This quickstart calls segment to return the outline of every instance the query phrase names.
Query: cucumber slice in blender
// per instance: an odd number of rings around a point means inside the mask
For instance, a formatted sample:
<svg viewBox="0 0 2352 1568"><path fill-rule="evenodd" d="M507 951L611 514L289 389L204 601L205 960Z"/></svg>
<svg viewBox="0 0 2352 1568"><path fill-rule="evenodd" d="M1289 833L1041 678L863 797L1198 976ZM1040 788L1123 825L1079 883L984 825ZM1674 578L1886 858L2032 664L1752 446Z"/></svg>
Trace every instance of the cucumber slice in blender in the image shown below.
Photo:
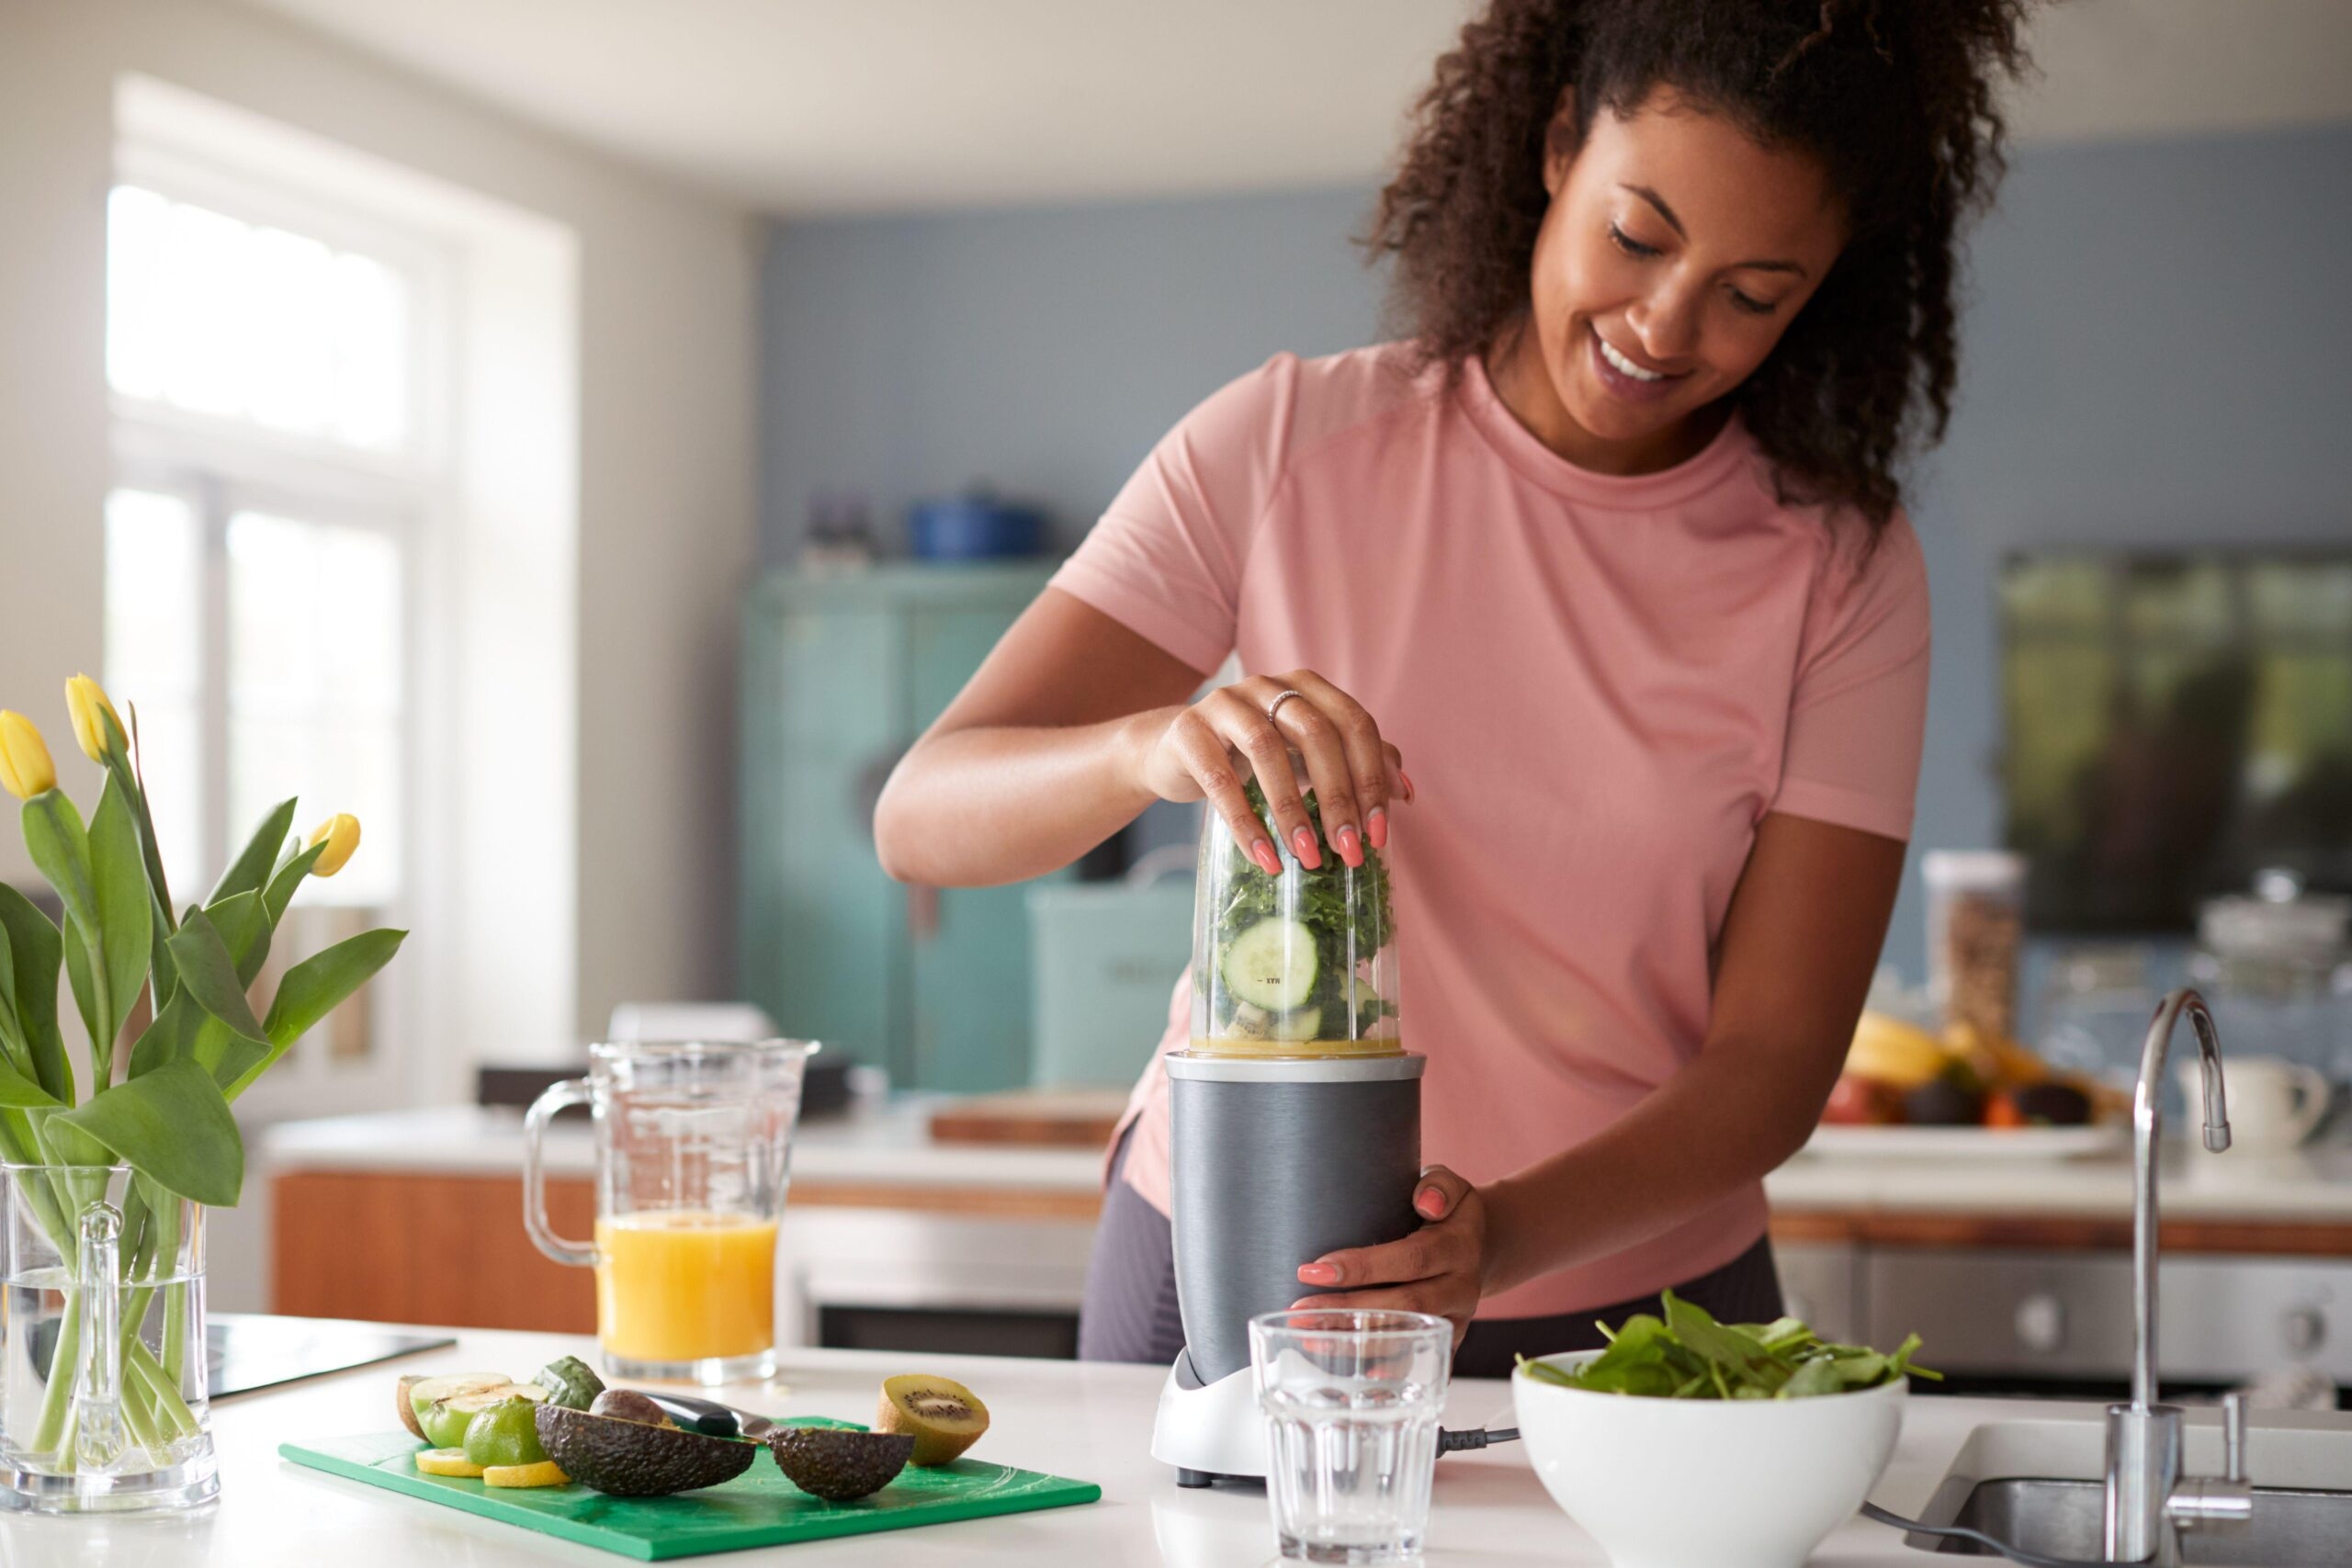
<svg viewBox="0 0 2352 1568"><path fill-rule="evenodd" d="M1219 964L1226 984L1240 1001L1272 1013L1283 1013L1301 1007L1312 996L1319 977L1318 949L1315 933L1303 922L1275 915L1255 922L1234 936L1226 947Z"/></svg>
<svg viewBox="0 0 2352 1568"><path fill-rule="evenodd" d="M1285 1042L1307 1042L1318 1039L1324 1010L1317 1006L1309 1005L1274 1015L1269 1021L1267 1038Z"/></svg>

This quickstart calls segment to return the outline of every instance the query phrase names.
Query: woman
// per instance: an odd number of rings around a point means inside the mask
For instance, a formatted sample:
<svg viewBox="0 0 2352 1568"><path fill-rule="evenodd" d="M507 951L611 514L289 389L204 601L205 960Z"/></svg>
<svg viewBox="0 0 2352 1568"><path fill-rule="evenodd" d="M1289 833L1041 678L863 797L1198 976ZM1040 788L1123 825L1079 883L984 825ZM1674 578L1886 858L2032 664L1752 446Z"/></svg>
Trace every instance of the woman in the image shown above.
<svg viewBox="0 0 2352 1568"><path fill-rule="evenodd" d="M2018 0L1497 0L1442 61L1368 243L1391 259L1408 340L1306 363L1281 355L1208 399L1160 443L1075 555L895 773L877 815L877 844L893 875L934 886L1001 883L1062 866L1159 800L1206 800L1262 863L1390 852L1412 1046L1428 1055L1419 1231L1398 1243L1330 1255L1298 1269L1306 1303L1422 1309L1454 1321L1465 1375L1594 1341L1592 1327L1676 1291L1736 1321L1779 1313L1760 1179L1804 1143L1838 1074L1897 891L1918 767L1928 671L1928 589L1894 470L1918 427L1940 434L1953 386L1955 231L2001 166L1992 76L2020 67ZM1181 1344L1170 1261L1165 1083L1154 1057L1118 1143L1080 1329L1084 1356L1167 1361ZM1249 675L1196 697L1230 651ZM1255 817L1242 789L1262 780L1272 821ZM1327 839L1307 827L1302 789L1316 791ZM1186 1032L1181 984L1166 1050Z"/></svg>

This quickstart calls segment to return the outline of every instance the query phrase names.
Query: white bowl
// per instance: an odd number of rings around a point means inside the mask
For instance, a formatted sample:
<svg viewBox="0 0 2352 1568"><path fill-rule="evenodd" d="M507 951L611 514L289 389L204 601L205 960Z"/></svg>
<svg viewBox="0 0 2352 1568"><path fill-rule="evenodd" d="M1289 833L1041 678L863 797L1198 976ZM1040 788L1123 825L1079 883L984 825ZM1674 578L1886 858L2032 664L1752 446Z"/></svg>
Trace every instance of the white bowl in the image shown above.
<svg viewBox="0 0 2352 1568"><path fill-rule="evenodd" d="M1685 1400L1594 1393L1538 1381L1521 1370L1511 1379L1521 1437L1532 1463L1555 1500L1602 1546L1616 1568L1796 1568L1825 1536L1854 1513L1883 1471L1899 1433L1909 1384L1905 1381L1850 1393L1769 1401ZM1543 1358L1546 1363L1571 1370L1600 1353L1589 1350Z"/></svg>

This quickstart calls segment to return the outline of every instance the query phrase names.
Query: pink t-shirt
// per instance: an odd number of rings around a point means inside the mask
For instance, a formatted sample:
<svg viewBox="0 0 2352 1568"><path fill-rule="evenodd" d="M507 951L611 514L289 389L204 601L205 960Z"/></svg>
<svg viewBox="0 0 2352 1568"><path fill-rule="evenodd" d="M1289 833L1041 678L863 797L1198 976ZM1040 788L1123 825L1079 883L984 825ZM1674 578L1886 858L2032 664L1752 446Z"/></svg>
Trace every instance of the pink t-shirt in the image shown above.
<svg viewBox="0 0 2352 1568"><path fill-rule="evenodd" d="M1922 743L1928 663L1928 594L1917 538L1898 516L1871 551L1859 518L1779 504L1755 443L1736 420L1695 457L1663 472L1623 479L1583 470L1548 449L1507 410L1475 359L1451 393L1436 369L1408 378L1392 347L1305 361L1283 355L1211 396L1160 442L1053 582L1204 673L1235 650L1247 672L1311 667L1359 699L1404 753L1418 799L1392 808L1392 870L1406 1046L1425 1055L1423 1158L1487 1183L1590 1137L1661 1085L1700 1051L1709 1022L1713 950L1760 818L1774 810L1907 839ZM1654 1292L1729 1262L1763 1233L1767 1205L1758 1182L1644 1244L1487 1300L1481 1316L1513 1317L1579 1311ZM1126 1179L1164 1213L1169 1198L1166 1082L1156 1053L1134 1099ZM1161 1050L1182 1047L1189 1021L1181 982Z"/></svg>

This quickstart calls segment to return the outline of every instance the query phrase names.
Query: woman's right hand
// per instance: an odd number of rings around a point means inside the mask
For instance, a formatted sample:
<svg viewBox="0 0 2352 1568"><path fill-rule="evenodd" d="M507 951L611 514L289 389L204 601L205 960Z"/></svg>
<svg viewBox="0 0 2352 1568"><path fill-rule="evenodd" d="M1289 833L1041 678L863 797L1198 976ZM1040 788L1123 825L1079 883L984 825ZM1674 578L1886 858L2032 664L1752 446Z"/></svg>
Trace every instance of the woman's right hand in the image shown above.
<svg viewBox="0 0 2352 1568"><path fill-rule="evenodd" d="M1351 697L1309 669L1277 676L1252 676L1210 693L1198 702L1146 715L1137 765L1140 784L1161 798L1181 803L1205 799L1263 871L1280 875L1275 836L1310 870L1320 867L1321 851L1302 795L1308 787L1316 794L1326 839L1350 867L1363 864L1364 847L1385 848L1391 799L1413 800L1398 749L1383 739L1372 716ZM1261 821L1244 795L1244 777L1259 779L1273 822ZM1303 761L1305 778L1292 763L1294 750ZM1299 694L1276 706L1276 699L1288 690Z"/></svg>

